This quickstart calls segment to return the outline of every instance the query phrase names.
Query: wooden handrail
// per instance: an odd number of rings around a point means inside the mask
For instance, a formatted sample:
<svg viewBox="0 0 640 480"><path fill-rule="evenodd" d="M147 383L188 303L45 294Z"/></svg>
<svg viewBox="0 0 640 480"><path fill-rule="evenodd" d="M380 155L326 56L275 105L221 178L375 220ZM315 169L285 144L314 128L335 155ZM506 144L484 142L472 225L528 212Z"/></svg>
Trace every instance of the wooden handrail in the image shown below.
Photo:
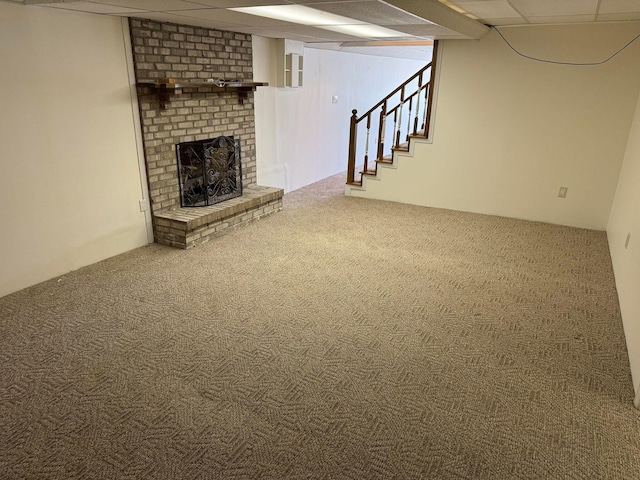
<svg viewBox="0 0 640 480"><path fill-rule="evenodd" d="M391 97L400 91L405 85L409 83L420 75L425 71L433 65L433 59L432 61L405 81L370 109L357 120L361 120L382 105L386 101ZM434 43L434 52L435 52L435 42ZM435 53L432 57L435 58Z"/></svg>
<svg viewBox="0 0 640 480"><path fill-rule="evenodd" d="M357 138L358 124L366 118L366 142L363 160L364 168L360 175L365 173L374 174L377 169L377 162L385 158L385 137L387 133L387 119L393 116L393 132L390 144L392 150L400 148L403 129L406 123L406 139L408 143L411 137L420 135L428 139L431 122L431 111L433 100L433 87L435 79L435 70L438 42L435 40L432 57L432 61L410 77L361 116L357 116L357 110L353 109L350 121L349 153L347 175L347 184L358 185L362 183L355 180L356 160L358 153ZM377 130L377 138L374 149L376 162L375 169L369 169L369 143L372 121L372 114L380 108ZM424 98L422 132L418 130L419 117L422 101L422 94L424 90ZM417 89L408 95L407 90L412 82L417 79ZM389 104L393 97L400 92L400 98L395 105L390 106ZM424 74L430 68L429 82L423 84ZM407 120L403 120L403 108L406 104L408 109Z"/></svg>

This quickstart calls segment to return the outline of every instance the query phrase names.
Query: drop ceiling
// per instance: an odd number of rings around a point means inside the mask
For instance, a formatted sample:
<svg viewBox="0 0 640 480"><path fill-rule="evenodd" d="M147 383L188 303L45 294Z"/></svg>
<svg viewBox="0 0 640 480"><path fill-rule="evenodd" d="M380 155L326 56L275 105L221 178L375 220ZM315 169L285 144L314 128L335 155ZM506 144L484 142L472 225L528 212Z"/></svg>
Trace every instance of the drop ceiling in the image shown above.
<svg viewBox="0 0 640 480"><path fill-rule="evenodd" d="M577 23L640 20L640 0L372 0L89 0L0 0L26 4L24 8L52 8L77 11L95 14L133 17L233 31L273 38L285 38L332 48L357 47L365 42L369 47L381 39L359 37L323 29L313 25L304 25L261 17L230 10L227 8L272 5L303 5L326 12L389 28L401 33L395 40L402 43L439 39L459 39L480 38L489 30L485 25L505 26L531 24Z"/></svg>

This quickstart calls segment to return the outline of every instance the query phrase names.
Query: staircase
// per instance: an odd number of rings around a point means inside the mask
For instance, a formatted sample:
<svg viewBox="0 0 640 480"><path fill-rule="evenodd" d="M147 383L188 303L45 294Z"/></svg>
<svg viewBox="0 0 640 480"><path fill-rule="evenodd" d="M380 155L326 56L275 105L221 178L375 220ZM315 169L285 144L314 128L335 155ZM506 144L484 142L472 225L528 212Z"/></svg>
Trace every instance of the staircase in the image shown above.
<svg viewBox="0 0 640 480"><path fill-rule="evenodd" d="M425 157L425 151L421 149L420 144L428 144L432 142L420 131L415 135L410 135L409 140L392 149L391 153L386 155L381 159L375 161L373 168L366 170L362 168L357 169L360 178L353 183L345 185L345 195L366 198L397 201L397 195L393 193L400 178L395 176L402 173L398 169L414 169L413 162L406 162L407 158L412 160L418 154L420 159Z"/></svg>
<svg viewBox="0 0 640 480"><path fill-rule="evenodd" d="M410 152L413 142L427 141L429 137L435 68L437 56L437 41L434 41L432 61L413 75L361 116L357 116L357 110L353 109L350 125L349 156L347 174L347 194L353 189L364 189L366 179L378 179L378 165L393 166L396 153ZM370 158L370 143L375 151L372 162ZM364 142L358 143L358 137L366 137Z"/></svg>

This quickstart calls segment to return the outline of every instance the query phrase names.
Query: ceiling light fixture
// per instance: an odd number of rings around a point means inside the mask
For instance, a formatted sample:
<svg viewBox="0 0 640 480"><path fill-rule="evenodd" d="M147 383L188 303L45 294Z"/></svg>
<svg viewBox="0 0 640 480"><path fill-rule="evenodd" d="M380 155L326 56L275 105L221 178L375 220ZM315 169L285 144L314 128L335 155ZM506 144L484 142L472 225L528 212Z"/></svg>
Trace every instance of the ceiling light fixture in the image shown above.
<svg viewBox="0 0 640 480"><path fill-rule="evenodd" d="M388 38L407 37L407 34L395 31L381 26L370 24L355 24L353 25L336 25L319 27L328 30L364 38Z"/></svg>
<svg viewBox="0 0 640 480"><path fill-rule="evenodd" d="M411 46L409 47L426 46L433 46L434 42L433 40L427 40L392 40L370 41L357 41L341 42L343 47L359 47L367 46L384 47L388 46L395 47L404 47Z"/></svg>
<svg viewBox="0 0 640 480"><path fill-rule="evenodd" d="M380 26L314 9L299 5L276 5L272 6L264 6L229 8L228 10L299 24L316 27L363 38L402 38L410 35Z"/></svg>
<svg viewBox="0 0 640 480"><path fill-rule="evenodd" d="M273 6L266 6L244 7L229 8L229 10L279 20L300 24L312 26L345 25L343 24L365 24L363 22L322 11L299 5L277 5Z"/></svg>

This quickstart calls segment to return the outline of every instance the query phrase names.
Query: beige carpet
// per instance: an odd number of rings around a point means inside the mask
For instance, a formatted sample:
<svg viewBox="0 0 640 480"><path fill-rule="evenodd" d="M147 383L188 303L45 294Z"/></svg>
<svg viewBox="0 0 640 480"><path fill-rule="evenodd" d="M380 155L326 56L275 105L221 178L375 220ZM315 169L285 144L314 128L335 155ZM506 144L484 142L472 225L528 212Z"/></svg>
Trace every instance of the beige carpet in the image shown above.
<svg viewBox="0 0 640 480"><path fill-rule="evenodd" d="M0 299L0 478L5 479L549 479L637 479L640 475L640 414L632 407L633 391L605 233L572 228L344 197L342 175L286 195L284 211L188 252L154 245L142 248Z"/></svg>

